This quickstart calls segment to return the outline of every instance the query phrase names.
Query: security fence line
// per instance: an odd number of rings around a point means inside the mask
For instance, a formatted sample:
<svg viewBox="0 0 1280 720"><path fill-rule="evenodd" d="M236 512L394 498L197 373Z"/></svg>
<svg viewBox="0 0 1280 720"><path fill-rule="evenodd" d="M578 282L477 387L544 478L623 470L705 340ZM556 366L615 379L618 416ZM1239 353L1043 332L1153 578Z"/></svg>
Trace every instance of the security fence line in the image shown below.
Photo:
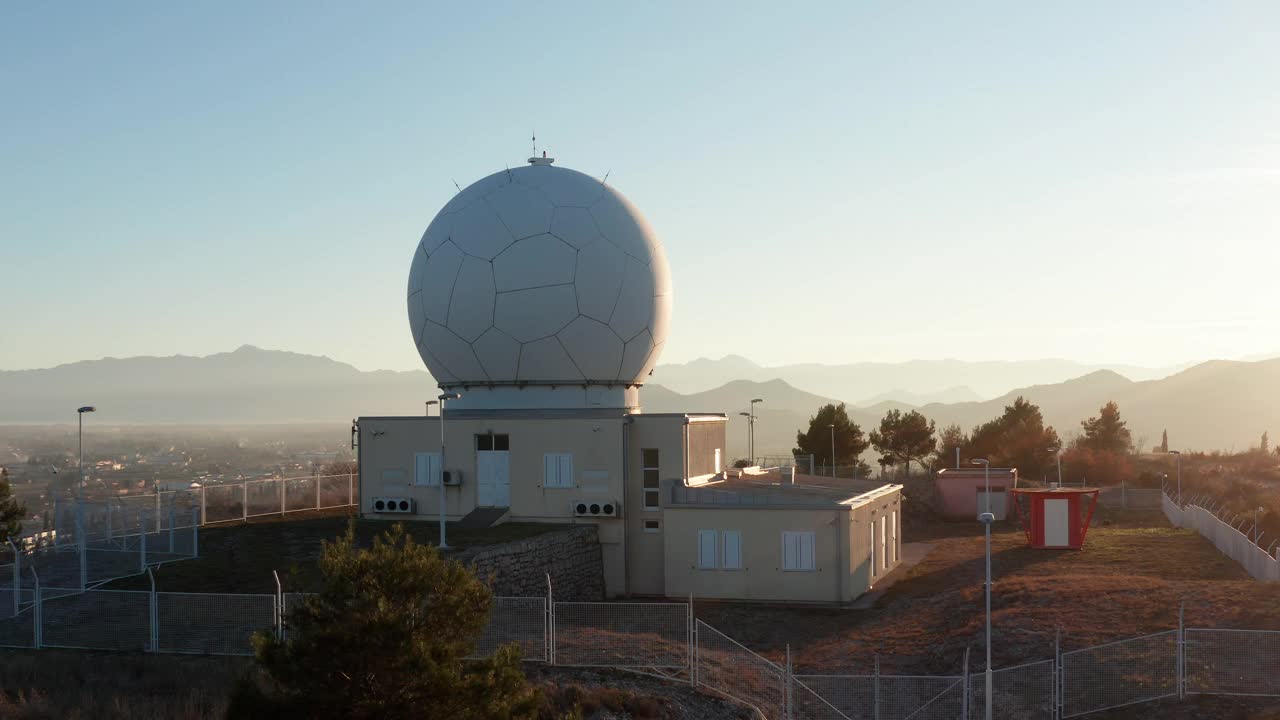
<svg viewBox="0 0 1280 720"><path fill-rule="evenodd" d="M721 695L751 707L767 720L966 720L983 716L986 700L986 672L970 670L967 653L958 675L907 675L882 673L875 657L871 674L796 674L788 645L784 663L765 658L693 615L692 602L626 603L555 601L549 582L546 596L495 597L486 626L476 642L474 657L484 657L505 644L517 643L527 661L567 667L611 667L652 675ZM1280 631L1182 627L1181 612L1178 628L1082 649L1062 651L1055 640L1053 658L991 670L993 718L1060 720L1192 694L1280 697ZM252 655L252 634L261 631L288 638L290 613L309 596L284 592L277 579L276 593L247 594L160 592L151 573L151 590L112 590L43 586L0 589L0 646L212 655Z"/></svg>
<svg viewBox="0 0 1280 720"><path fill-rule="evenodd" d="M355 472L348 474L248 480L237 483L211 484L189 489L110 497L103 499L55 498L54 529L47 533L56 545L74 544L77 526L96 539L108 539L138 525L140 516L146 515L155 532L159 532L179 521L187 523L194 521L201 525L241 521L259 517L357 506Z"/></svg>
<svg viewBox="0 0 1280 720"><path fill-rule="evenodd" d="M1217 516L1222 509L1222 504L1204 496L1193 497L1183 505L1166 493L1162 496L1162 510L1173 526L1195 530L1211 542L1225 555L1236 561L1255 579L1267 581L1280 581L1280 561L1272 552L1278 543L1274 541L1264 549L1261 545L1262 538L1257 542L1242 530L1247 527L1247 520L1233 519L1234 525Z"/></svg>

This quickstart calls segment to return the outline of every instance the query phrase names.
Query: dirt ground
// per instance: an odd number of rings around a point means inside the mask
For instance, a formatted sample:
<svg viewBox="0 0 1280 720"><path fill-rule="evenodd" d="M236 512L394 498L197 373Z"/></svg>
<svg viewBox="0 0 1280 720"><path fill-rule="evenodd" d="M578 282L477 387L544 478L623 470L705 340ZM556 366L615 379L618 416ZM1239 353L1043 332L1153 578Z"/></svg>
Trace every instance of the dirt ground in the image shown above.
<svg viewBox="0 0 1280 720"><path fill-rule="evenodd" d="M1099 511L1082 551L1031 550L1014 522L996 524L993 534L993 664L996 668L1053 657L1055 632L1060 631L1064 651L1176 628L1180 604L1185 603L1186 626L1280 629L1280 586L1257 583L1195 532L1171 528L1159 511ZM773 660L782 658L789 643L798 672L843 674L868 672L878 654L882 672L937 674L958 673L966 646L978 654L984 646L984 540L978 524L937 524L908 529L904 541L933 543L933 551L887 591L875 607L866 610L700 602L695 604L696 616Z"/></svg>

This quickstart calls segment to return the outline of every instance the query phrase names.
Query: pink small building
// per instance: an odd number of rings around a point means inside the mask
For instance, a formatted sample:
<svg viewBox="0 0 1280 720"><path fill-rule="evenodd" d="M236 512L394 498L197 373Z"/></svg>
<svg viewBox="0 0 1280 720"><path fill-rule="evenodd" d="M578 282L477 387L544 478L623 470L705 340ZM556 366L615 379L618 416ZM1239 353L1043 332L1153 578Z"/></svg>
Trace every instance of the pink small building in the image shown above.
<svg viewBox="0 0 1280 720"><path fill-rule="evenodd" d="M946 520L976 520L979 514L987 511L986 484L988 476L984 467L971 468L951 468L940 470L936 475L935 488L939 511ZM989 475L991 494L989 507L997 520L1004 520L1007 516L1009 491L1017 486L1017 468L990 468Z"/></svg>

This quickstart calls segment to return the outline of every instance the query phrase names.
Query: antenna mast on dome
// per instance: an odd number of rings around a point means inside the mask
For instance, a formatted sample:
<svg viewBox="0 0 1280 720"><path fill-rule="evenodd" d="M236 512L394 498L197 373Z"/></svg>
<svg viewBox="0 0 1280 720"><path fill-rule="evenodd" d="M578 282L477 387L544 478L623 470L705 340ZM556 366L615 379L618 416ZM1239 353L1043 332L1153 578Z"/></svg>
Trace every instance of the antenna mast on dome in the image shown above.
<svg viewBox="0 0 1280 720"><path fill-rule="evenodd" d="M549 165L553 163L555 159L548 157L545 149L539 157L536 142L536 128L531 138L532 144L533 154L528 160L529 165Z"/></svg>

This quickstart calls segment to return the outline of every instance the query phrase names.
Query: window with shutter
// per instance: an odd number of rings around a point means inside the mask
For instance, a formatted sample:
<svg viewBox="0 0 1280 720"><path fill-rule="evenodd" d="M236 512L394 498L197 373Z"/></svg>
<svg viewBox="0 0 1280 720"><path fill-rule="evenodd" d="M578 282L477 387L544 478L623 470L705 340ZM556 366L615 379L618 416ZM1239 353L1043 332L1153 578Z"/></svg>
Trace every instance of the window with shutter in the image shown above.
<svg viewBox="0 0 1280 720"><path fill-rule="evenodd" d="M570 488L575 486L574 482L572 462L572 455L567 453L546 453L544 457L544 477L543 486L547 488Z"/></svg>
<svg viewBox="0 0 1280 720"><path fill-rule="evenodd" d="M438 453L415 453L415 469L414 484L418 486L438 486L440 482L440 462Z"/></svg>
<svg viewBox="0 0 1280 720"><path fill-rule="evenodd" d="M782 535L783 543L783 569L789 571L812 571L816 569L815 546L815 536L813 532L784 531Z"/></svg>
<svg viewBox="0 0 1280 720"><path fill-rule="evenodd" d="M737 570L742 569L741 544L741 532L734 530L726 530L723 533L724 554L722 568L728 570Z"/></svg>
<svg viewBox="0 0 1280 720"><path fill-rule="evenodd" d="M698 535L698 569L715 569L716 565L716 531L712 530L699 530Z"/></svg>

